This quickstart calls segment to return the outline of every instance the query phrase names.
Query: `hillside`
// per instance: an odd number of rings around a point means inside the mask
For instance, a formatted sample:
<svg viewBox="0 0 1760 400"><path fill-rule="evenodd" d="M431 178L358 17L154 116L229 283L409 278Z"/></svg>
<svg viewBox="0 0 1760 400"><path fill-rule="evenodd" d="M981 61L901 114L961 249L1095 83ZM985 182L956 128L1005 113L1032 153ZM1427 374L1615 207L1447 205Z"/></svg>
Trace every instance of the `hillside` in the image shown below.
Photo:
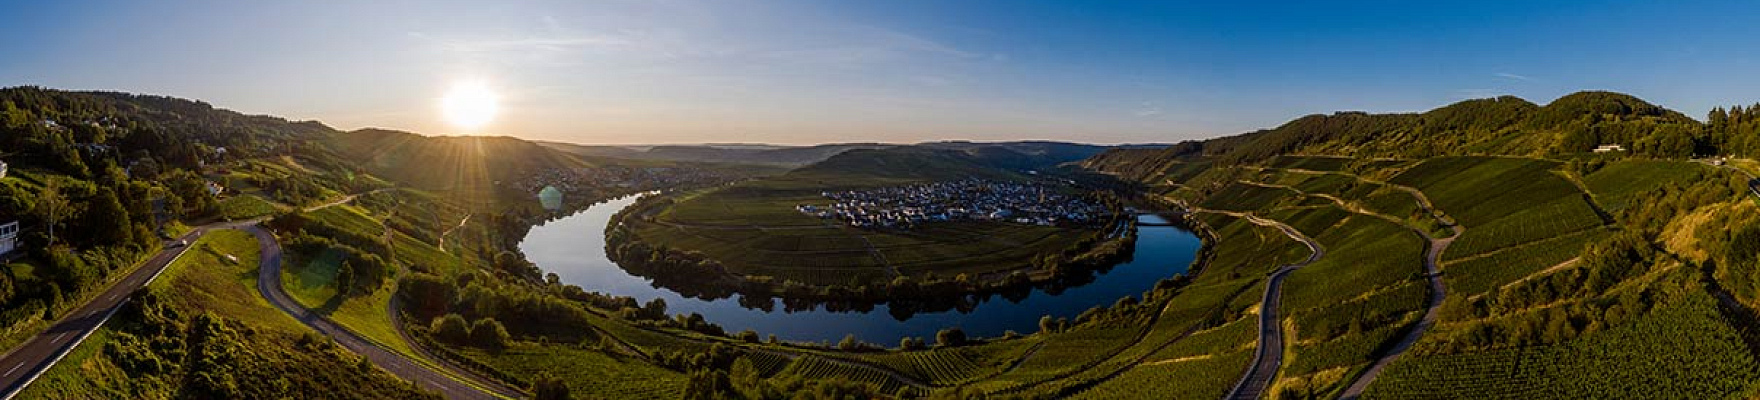
<svg viewBox="0 0 1760 400"><path fill-rule="evenodd" d="M343 156L374 174L424 189L476 191L490 190L496 182L509 182L549 170L587 167L593 165L584 159L524 140L508 137L459 136L424 136L406 132L376 129L364 129L356 131L329 135L326 143L332 145Z"/></svg>
<svg viewBox="0 0 1760 400"><path fill-rule="evenodd" d="M846 151L882 149L898 147L917 147L974 152L982 152L1003 149L1028 156L1030 160L1010 167L1024 169L1039 168L1048 165L1085 159L1106 150L1107 146L1048 141L980 142L961 141L924 142L912 145L872 143L842 143L807 146L783 146L748 144L663 145L655 146L597 146L550 142L538 142L542 145L574 154L625 159L753 164L785 166L802 166L819 162Z"/></svg>
<svg viewBox="0 0 1760 400"><path fill-rule="evenodd" d="M1420 113L1373 114L1361 112L1343 112L1303 116L1275 128L1181 144L1153 156L1137 150L1111 150L1119 154L1089 160L1090 167L1108 171L1142 167L1144 156L1160 159L1159 163L1201 155L1229 163L1260 162L1281 154L1332 155L1366 158L1419 158L1452 155L1554 156L1586 153L1600 144L1619 144L1632 154L1662 157L1679 157L1717 152L1700 144L1709 142L1701 123L1676 112L1625 94L1587 90L1567 95L1543 106L1513 96L1468 100Z"/></svg>

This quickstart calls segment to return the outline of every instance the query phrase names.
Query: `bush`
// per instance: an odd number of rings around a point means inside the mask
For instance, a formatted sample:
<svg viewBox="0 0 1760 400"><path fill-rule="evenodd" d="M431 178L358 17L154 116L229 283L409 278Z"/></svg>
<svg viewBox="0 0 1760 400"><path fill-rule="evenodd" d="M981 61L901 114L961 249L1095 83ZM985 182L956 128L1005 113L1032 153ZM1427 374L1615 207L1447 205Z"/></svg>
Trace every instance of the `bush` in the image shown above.
<svg viewBox="0 0 1760 400"><path fill-rule="evenodd" d="M471 336L470 327L462 316L458 314L452 313L433 320L430 324L430 328L434 336L438 339L452 343L464 343L470 340Z"/></svg>
<svg viewBox="0 0 1760 400"><path fill-rule="evenodd" d="M511 338L510 335L501 323L492 318L483 318L478 320L473 324L468 332L472 343L479 347L491 349L501 349L506 348Z"/></svg>
<svg viewBox="0 0 1760 400"><path fill-rule="evenodd" d="M966 343L967 337L963 330L956 328L949 328L938 331L936 337L938 346L960 346Z"/></svg>

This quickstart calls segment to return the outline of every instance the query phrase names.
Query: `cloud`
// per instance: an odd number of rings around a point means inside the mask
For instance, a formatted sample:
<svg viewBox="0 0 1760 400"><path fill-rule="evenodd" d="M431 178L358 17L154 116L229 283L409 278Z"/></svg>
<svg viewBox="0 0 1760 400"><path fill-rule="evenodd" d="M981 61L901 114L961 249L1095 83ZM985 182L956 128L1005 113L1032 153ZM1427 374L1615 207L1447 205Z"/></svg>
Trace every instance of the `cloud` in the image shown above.
<svg viewBox="0 0 1760 400"><path fill-rule="evenodd" d="M1138 108L1132 113L1139 117L1150 117L1164 114L1164 109L1154 102L1142 102Z"/></svg>
<svg viewBox="0 0 1760 400"><path fill-rule="evenodd" d="M1535 79L1531 77L1526 76L1517 74L1504 72L1494 73L1494 76L1511 80L1530 82L1535 81Z"/></svg>
<svg viewBox="0 0 1760 400"><path fill-rule="evenodd" d="M410 32L409 36L431 42L448 51L463 53L487 53L494 52L547 51L556 52L585 47L610 47L631 45L632 41L623 37L608 35L537 35L515 38L469 39L440 38L419 32Z"/></svg>

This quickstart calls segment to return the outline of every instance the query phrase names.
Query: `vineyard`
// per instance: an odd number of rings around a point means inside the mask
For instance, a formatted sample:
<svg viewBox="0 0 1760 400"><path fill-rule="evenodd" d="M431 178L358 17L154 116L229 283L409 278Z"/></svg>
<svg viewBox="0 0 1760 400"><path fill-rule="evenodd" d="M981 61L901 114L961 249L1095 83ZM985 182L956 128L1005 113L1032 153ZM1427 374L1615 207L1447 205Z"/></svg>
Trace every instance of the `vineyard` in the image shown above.
<svg viewBox="0 0 1760 400"><path fill-rule="evenodd" d="M1602 226L1606 223L1591 207L1582 196L1563 197L1544 204L1535 205L1491 222L1478 225L1471 225L1465 234L1446 250L1442 259L1450 260L1573 233Z"/></svg>
<svg viewBox="0 0 1760 400"><path fill-rule="evenodd" d="M1628 202L1641 193L1656 189L1668 183L1687 183L1706 175L1709 171L1708 167L1697 163L1677 161L1647 160L1626 160L1610 164L1584 177L1583 181L1590 191L1595 194L1597 202L1607 207L1609 211L1617 211L1625 208Z"/></svg>
<svg viewBox="0 0 1760 400"><path fill-rule="evenodd" d="M1267 187L1237 183L1232 183L1223 187L1220 191L1204 201L1200 206L1206 208L1235 211L1249 211L1267 208L1294 195L1293 193L1285 189Z"/></svg>
<svg viewBox="0 0 1760 400"><path fill-rule="evenodd" d="M883 393L893 393L906 385L877 370L831 361L819 356L805 355L794 360L780 375L814 379L844 378L854 382L867 383L880 388Z"/></svg>
<svg viewBox="0 0 1760 400"><path fill-rule="evenodd" d="M1591 229L1575 233L1528 243L1472 258L1443 264L1445 280L1451 295L1472 296L1488 292L1502 285L1533 274L1576 257L1586 245L1606 235L1608 231L1600 229Z"/></svg>
<svg viewBox="0 0 1760 400"><path fill-rule="evenodd" d="M1134 367L1113 378L1079 393L1071 398L1076 399L1203 399L1222 398L1252 361L1253 350L1247 349L1214 356L1142 364Z"/></svg>
<svg viewBox="0 0 1760 400"><path fill-rule="evenodd" d="M1356 159L1345 157L1319 156L1295 156L1285 155L1271 158L1270 165L1277 168L1299 169L1319 171L1339 171L1350 165Z"/></svg>
<svg viewBox="0 0 1760 400"><path fill-rule="evenodd" d="M994 366L983 365L976 351L965 348L947 348L926 351L894 352L864 357L906 375L919 378L932 385L939 386L948 386L960 384L981 377L994 370Z"/></svg>
<svg viewBox="0 0 1760 400"><path fill-rule="evenodd" d="M1600 398L1673 398L1686 399L1752 397L1749 385L1758 378L1756 362L1736 330L1725 321L1708 293L1694 291L1633 321L1614 328L1587 335L1564 344L1539 347L1520 347L1462 354L1402 357L1369 389L1364 398L1377 399L1484 398L1563 399Z"/></svg>
<svg viewBox="0 0 1760 400"><path fill-rule="evenodd" d="M1425 245L1422 239L1408 229L1380 219L1358 215L1350 217L1337 228L1329 230L1316 238L1328 249L1327 255L1315 263L1293 273L1289 279L1283 301L1285 310L1298 311L1338 303L1395 283L1416 279L1423 269L1422 255Z"/></svg>

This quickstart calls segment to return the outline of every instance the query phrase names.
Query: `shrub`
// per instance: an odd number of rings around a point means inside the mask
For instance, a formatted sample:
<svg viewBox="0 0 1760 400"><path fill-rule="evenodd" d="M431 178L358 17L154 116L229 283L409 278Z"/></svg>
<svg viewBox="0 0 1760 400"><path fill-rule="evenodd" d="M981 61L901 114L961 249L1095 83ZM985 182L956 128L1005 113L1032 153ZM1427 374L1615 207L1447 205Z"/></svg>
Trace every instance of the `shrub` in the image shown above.
<svg viewBox="0 0 1760 400"><path fill-rule="evenodd" d="M470 339L471 335L470 327L462 316L453 313L434 319L430 324L430 328L436 338L453 343L464 343Z"/></svg>

